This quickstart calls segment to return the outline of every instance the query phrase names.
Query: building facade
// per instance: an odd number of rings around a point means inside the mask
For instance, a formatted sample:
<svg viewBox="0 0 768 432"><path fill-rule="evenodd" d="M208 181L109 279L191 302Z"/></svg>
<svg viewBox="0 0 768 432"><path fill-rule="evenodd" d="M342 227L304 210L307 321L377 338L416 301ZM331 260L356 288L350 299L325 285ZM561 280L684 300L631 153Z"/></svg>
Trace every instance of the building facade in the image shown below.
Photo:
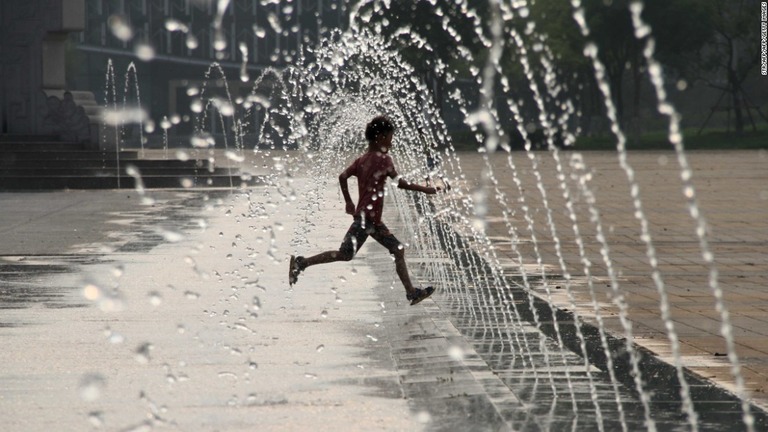
<svg viewBox="0 0 768 432"><path fill-rule="evenodd" d="M86 91L81 91L68 87L66 72L68 38L71 33L83 31L85 25L84 0L5 0L0 3L0 134L6 136L31 136L60 137L71 141L88 142L93 140L90 123L96 119L93 95Z"/></svg>
<svg viewBox="0 0 768 432"><path fill-rule="evenodd" d="M48 135L75 141L98 141L98 108L113 103L134 102L139 99L151 118L158 123L164 118L190 118L188 89L202 86L206 80L211 87L223 87L225 78L232 92L244 91L250 84L239 79L243 68L252 80L269 68L280 69L296 61L304 46L313 45L332 30L345 26L346 6L343 0L233 0L227 1L205 0L3 0L0 4L0 82L0 135ZM171 133L189 133L189 125L180 124ZM215 61L220 66L214 75L209 69Z"/></svg>
<svg viewBox="0 0 768 432"><path fill-rule="evenodd" d="M84 31L71 37L72 53L76 60L69 64L72 87L87 88L104 104L140 99L150 118L158 125L166 118L179 119L163 138L173 143L185 141L192 132L194 114L191 109L190 89L206 87L208 92L224 92L225 84L233 99L250 91L253 80L269 68L280 70L296 61L303 47L313 45L330 31L344 25L347 5L341 0L302 0L282 1L232 0L228 2L209 0L110 0L106 1L86 1ZM143 60L141 50L149 47L152 51L150 60ZM159 145L157 136L150 138L149 145ZM250 79L245 81L240 79L243 68ZM107 65L111 62L114 72L113 78ZM213 122L214 133L220 126ZM210 68L214 61L219 67ZM226 8L219 9L220 4L226 4ZM268 76L264 85L270 85Z"/></svg>

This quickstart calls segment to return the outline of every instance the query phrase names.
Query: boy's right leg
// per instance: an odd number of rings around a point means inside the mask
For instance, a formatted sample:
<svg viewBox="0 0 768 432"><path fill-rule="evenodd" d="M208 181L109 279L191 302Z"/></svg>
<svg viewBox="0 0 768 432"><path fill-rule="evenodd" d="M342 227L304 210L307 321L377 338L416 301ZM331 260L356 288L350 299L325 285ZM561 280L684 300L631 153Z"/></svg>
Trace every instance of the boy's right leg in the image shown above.
<svg viewBox="0 0 768 432"><path fill-rule="evenodd" d="M339 261L350 261L353 255L345 253L341 251L327 251L307 258L300 256L291 256L289 268L289 284L291 285L296 284L299 274L308 267L313 265L322 264Z"/></svg>
<svg viewBox="0 0 768 432"><path fill-rule="evenodd" d="M322 264L339 261L348 261L352 258L343 252L337 250L335 251L326 251L308 258L298 257L303 258L304 264L301 270L305 268L313 265Z"/></svg>
<svg viewBox="0 0 768 432"><path fill-rule="evenodd" d="M289 272L289 284L291 286L297 282L299 273L306 267L305 263L306 261L303 256L298 256L290 255Z"/></svg>
<svg viewBox="0 0 768 432"><path fill-rule="evenodd" d="M373 236L380 244L389 250L395 260L395 265L397 274L406 291L406 299L409 300L411 305L414 305L429 297L434 291L434 287L419 288L415 288L410 279L405 258L404 247L388 229L385 224L379 224Z"/></svg>
<svg viewBox="0 0 768 432"><path fill-rule="evenodd" d="M289 268L289 284L291 285L296 284L299 274L308 267L313 265L333 262L342 260L347 261L352 258L346 258L346 255L339 251L326 251L308 258L301 256L291 256Z"/></svg>

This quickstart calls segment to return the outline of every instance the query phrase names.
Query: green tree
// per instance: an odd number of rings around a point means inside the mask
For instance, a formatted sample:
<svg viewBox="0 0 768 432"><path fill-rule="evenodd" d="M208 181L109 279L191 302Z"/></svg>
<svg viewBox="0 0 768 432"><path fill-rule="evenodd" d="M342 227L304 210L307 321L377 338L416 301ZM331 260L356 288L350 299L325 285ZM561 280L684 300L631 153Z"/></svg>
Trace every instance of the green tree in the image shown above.
<svg viewBox="0 0 768 432"><path fill-rule="evenodd" d="M744 113L746 98L742 85L759 63L760 53L759 20L760 2L756 0L733 0L726 2L719 0L701 0L712 13L711 27L712 33L705 46L700 52L690 58L693 69L691 73L694 78L704 82L711 87L721 90L730 97L734 115L735 129L740 135L744 129Z"/></svg>
<svg viewBox="0 0 768 432"><path fill-rule="evenodd" d="M396 0L386 4L386 7L377 7L377 3L366 4L360 11L360 16L367 20L367 26L381 25L381 33L388 36L405 60L423 74L434 72L436 61L449 66L449 70L459 76L466 77L470 67L481 65L482 61L477 61L473 64L467 64L457 50L457 46L463 46L476 55L481 45L473 24L459 5L454 2L445 2L411 1ZM480 0L471 0L470 7L476 3L484 3ZM426 44L419 43L424 40Z"/></svg>
<svg viewBox="0 0 768 432"><path fill-rule="evenodd" d="M598 55L606 70L606 76L620 122L626 120L625 100L626 80L630 80L633 90L633 116L638 114L646 69L643 51L645 40L636 38L629 8L632 0L585 0L583 3L587 25L590 30L589 40L598 46ZM656 55L665 66L677 73L690 73L690 55L701 50L709 39L712 31L710 24L712 12L708 4L697 0L644 0L643 20L652 27L652 33L648 36L656 39ZM559 66L564 74L575 73L587 82L591 79L584 74L584 69L593 74L591 66L583 55L583 48L587 41L578 30L574 20L570 3L558 0L538 0L533 8L539 30L547 32L551 47L561 60Z"/></svg>

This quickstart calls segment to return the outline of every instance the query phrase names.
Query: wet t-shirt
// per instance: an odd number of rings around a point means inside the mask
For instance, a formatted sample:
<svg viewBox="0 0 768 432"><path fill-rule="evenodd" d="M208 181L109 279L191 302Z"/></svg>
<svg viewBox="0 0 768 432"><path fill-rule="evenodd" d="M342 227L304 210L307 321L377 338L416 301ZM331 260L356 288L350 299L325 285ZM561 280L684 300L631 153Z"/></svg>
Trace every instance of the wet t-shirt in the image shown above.
<svg viewBox="0 0 768 432"><path fill-rule="evenodd" d="M355 160L344 172L348 176L353 176L357 177L359 198L354 215L360 216L377 224L381 223L381 219L383 208L385 185L388 176L392 176L395 172L393 162L391 158L388 154L377 151L369 151L364 154Z"/></svg>

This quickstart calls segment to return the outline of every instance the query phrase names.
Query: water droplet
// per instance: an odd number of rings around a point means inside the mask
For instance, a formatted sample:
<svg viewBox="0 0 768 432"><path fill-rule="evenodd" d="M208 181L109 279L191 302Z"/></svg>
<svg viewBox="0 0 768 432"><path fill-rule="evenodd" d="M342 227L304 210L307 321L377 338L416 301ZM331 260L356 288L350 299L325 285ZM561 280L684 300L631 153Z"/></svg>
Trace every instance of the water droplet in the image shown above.
<svg viewBox="0 0 768 432"><path fill-rule="evenodd" d="M111 126L120 126L128 124L137 124L145 122L148 118L148 114L144 109L138 108L122 108L118 109L105 109L101 114L101 118L104 123Z"/></svg>
<svg viewBox="0 0 768 432"><path fill-rule="evenodd" d="M219 31L215 33L214 38L214 49L217 51L222 51L226 49L227 45L227 41L224 35L221 31Z"/></svg>
<svg viewBox="0 0 768 432"><path fill-rule="evenodd" d="M103 426L104 425L103 414L102 412L98 411L93 411L88 414L88 420L90 424L94 427L99 428Z"/></svg>
<svg viewBox="0 0 768 432"><path fill-rule="evenodd" d="M153 347L150 343L143 343L136 348L135 352L134 359L141 364L145 364L149 363L150 359L150 352Z"/></svg>
<svg viewBox="0 0 768 432"><path fill-rule="evenodd" d="M91 301L95 301L99 300L102 296L102 289L97 286L93 284L87 284L83 290L83 295L86 299Z"/></svg>
<svg viewBox="0 0 768 432"><path fill-rule="evenodd" d="M106 382L103 376L99 374L86 374L81 379L79 385L79 391L82 399L87 402L91 402L97 400L100 396L105 386Z"/></svg>
<svg viewBox="0 0 768 432"><path fill-rule="evenodd" d="M199 299L200 295L198 293L190 291L185 291L184 296L188 299L192 300L196 300Z"/></svg>
<svg viewBox="0 0 768 432"><path fill-rule="evenodd" d="M321 315L322 318L327 318L328 314L327 310L323 309L325 310L322 310Z"/></svg>
<svg viewBox="0 0 768 432"><path fill-rule="evenodd" d="M448 349L448 354L453 360L457 361L461 361L463 360L465 355L464 351L461 347L454 345Z"/></svg>
<svg viewBox="0 0 768 432"><path fill-rule="evenodd" d="M317 352L322 352L325 348L326 347L322 344L321 344L317 346L316 349Z"/></svg>
<svg viewBox="0 0 768 432"><path fill-rule="evenodd" d="M271 12L268 16L268 21L275 33L280 33L282 32L282 28L279 19L275 13Z"/></svg>
<svg viewBox="0 0 768 432"><path fill-rule="evenodd" d="M186 44L187 48L191 50L196 49L199 45L198 39L191 33L188 33L186 39Z"/></svg>
<svg viewBox="0 0 768 432"><path fill-rule="evenodd" d="M155 307L159 306L162 302L162 297L157 291L153 291L148 294L150 304Z"/></svg>
<svg viewBox="0 0 768 432"><path fill-rule="evenodd" d="M168 18L165 22L165 26L166 30L172 32L179 31L186 32L189 30L187 26L181 22L177 20L172 18Z"/></svg>
<svg viewBox="0 0 768 432"><path fill-rule="evenodd" d="M124 269L122 265L119 265L112 268L112 274L115 278L119 278L123 275L124 271Z"/></svg>
<svg viewBox="0 0 768 432"><path fill-rule="evenodd" d="M92 285L89 285L84 290L84 295L93 297L93 300L97 302L99 309L105 312L118 312L123 310L124 305L121 296L116 292L111 293L105 292Z"/></svg>
<svg viewBox="0 0 768 432"><path fill-rule="evenodd" d="M245 161L245 157L243 154L228 150L228 151L225 152L225 157L226 155L227 159L231 160L235 162L241 162Z"/></svg>
<svg viewBox="0 0 768 432"><path fill-rule="evenodd" d="M234 328L247 331L253 333L255 333L251 328L246 325L242 323L236 323L235 325L234 323Z"/></svg>
<svg viewBox="0 0 768 432"><path fill-rule="evenodd" d="M190 103L190 110L195 113L201 113L203 110L203 102L198 98L194 98Z"/></svg>
<svg viewBox="0 0 768 432"><path fill-rule="evenodd" d="M128 41L132 38L134 33L127 20L123 16L119 15L111 15L108 19L108 25L111 31L114 36L122 41Z"/></svg>
<svg viewBox="0 0 768 432"><path fill-rule="evenodd" d="M146 62L152 60L155 56L155 50L152 46L147 43L136 43L134 51L135 55L141 60Z"/></svg>
<svg viewBox="0 0 768 432"><path fill-rule="evenodd" d="M169 242L174 243L178 242L184 239L184 235L180 233L175 231L165 230L161 230L160 233L165 240Z"/></svg>
<svg viewBox="0 0 768 432"><path fill-rule="evenodd" d="M215 146L215 140L211 134L205 133L197 133L190 138L190 142L193 147L198 148L206 148Z"/></svg>
<svg viewBox="0 0 768 432"><path fill-rule="evenodd" d="M125 339L123 335L119 333L113 331L109 328L106 328L104 332L105 336L106 336L108 341L112 344L118 344L123 343Z"/></svg>
<svg viewBox="0 0 768 432"><path fill-rule="evenodd" d="M431 420L431 415L426 411L420 411L417 415L416 417L418 422L422 423L423 424L429 423Z"/></svg>
<svg viewBox="0 0 768 432"><path fill-rule="evenodd" d="M219 378L224 378L236 380L238 379L237 375L235 373L227 371L222 371L224 372L219 372L218 375Z"/></svg>

